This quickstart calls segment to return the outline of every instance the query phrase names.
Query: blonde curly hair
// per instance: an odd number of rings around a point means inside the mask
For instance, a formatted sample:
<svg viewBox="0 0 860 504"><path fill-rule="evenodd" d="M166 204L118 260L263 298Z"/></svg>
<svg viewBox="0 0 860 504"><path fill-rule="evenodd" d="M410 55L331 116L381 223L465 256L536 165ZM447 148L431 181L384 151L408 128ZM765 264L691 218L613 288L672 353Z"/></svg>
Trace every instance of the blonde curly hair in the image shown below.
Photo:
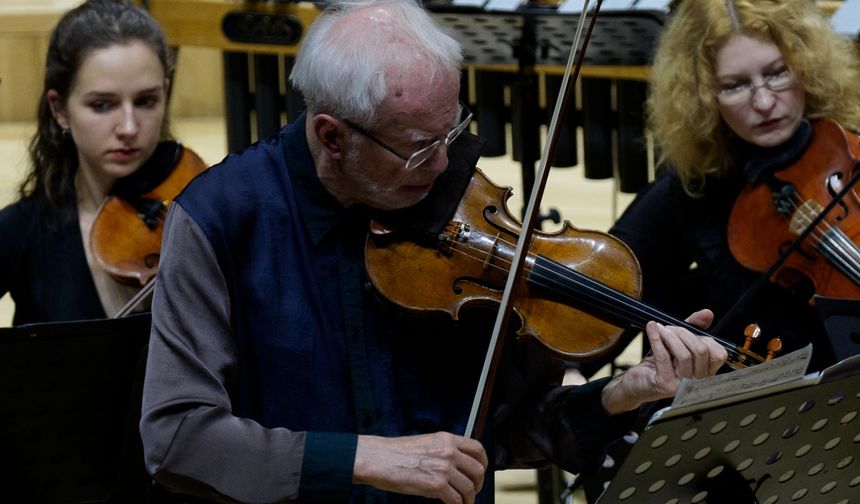
<svg viewBox="0 0 860 504"><path fill-rule="evenodd" d="M773 41L779 48L787 65L798 78L806 94L806 117L830 117L849 129L860 132L860 58L854 42L835 33L810 0L682 0L662 35L651 70L650 91L647 103L648 126L659 150L659 165L671 164L675 167L688 193L695 195L703 190L706 177L725 175L735 164L732 132L721 119L715 92L717 85L714 74L714 63L717 52L730 37L738 33Z"/></svg>

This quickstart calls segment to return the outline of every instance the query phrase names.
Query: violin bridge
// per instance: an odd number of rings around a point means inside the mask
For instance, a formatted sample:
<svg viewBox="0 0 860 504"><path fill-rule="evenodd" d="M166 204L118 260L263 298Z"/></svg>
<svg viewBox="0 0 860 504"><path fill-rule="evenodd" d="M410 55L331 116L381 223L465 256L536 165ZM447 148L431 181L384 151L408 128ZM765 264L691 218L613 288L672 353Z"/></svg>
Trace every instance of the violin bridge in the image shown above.
<svg viewBox="0 0 860 504"><path fill-rule="evenodd" d="M789 226L790 231L794 234L798 235L804 231L809 225L823 210L822 205L813 200L807 200L802 203L792 215Z"/></svg>

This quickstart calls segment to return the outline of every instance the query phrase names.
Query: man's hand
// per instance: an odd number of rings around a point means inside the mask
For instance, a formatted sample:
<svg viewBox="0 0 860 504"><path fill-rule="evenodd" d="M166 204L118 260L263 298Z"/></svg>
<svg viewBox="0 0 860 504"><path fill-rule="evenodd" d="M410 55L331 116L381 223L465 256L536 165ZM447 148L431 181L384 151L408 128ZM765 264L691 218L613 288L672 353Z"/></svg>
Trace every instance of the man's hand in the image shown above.
<svg viewBox="0 0 860 504"><path fill-rule="evenodd" d="M431 434L391 438L360 435L358 441L352 482L359 484L366 484L383 490L438 499L448 504L470 504L474 502L475 496L481 489L488 462L483 446L475 440L443 432Z"/></svg>
<svg viewBox="0 0 860 504"><path fill-rule="evenodd" d="M607 384L602 393L602 403L609 414L616 414L635 409L643 403L674 396L682 378L703 378L714 375L727 359L727 350L711 338L694 335L685 329L660 325L652 321L646 325L646 333L652 351L641 362ZM700 328L707 328L713 320L713 313L708 310L701 310L691 315L686 321Z"/></svg>

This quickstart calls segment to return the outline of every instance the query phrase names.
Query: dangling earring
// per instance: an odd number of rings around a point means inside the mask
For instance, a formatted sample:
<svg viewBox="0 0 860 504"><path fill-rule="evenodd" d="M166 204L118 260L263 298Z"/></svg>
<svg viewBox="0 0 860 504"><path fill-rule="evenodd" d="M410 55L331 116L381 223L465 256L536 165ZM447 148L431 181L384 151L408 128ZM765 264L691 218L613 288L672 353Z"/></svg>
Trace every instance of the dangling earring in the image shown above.
<svg viewBox="0 0 860 504"><path fill-rule="evenodd" d="M63 140L67 140L71 139L71 135L70 128L63 128L61 131L61 135L63 139Z"/></svg>

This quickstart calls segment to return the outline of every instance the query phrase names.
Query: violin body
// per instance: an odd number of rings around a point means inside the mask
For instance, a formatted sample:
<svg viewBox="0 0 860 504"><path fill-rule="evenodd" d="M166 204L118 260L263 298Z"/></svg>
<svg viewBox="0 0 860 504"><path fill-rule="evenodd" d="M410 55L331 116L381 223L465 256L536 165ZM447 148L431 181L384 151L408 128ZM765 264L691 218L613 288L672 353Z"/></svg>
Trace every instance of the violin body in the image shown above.
<svg viewBox="0 0 860 504"><path fill-rule="evenodd" d="M506 204L512 189L496 186L477 168L464 196L451 220L433 247L406 240L390 240L387 229L372 229L366 245L366 266L371 281L383 297L412 312L445 313L457 320L461 309L471 306L497 306L501 299L522 224L509 213ZM566 221L562 230L555 233L534 232L526 261L523 281L519 282L518 292L512 293L513 311L519 320L518 338L536 340L565 360L589 360L604 356L619 340L624 328L594 314L594 310L581 310L570 297L567 270L575 270L617 291L639 298L642 284L638 261L623 242L605 233L579 230ZM534 281L536 277L549 278L542 273L547 263L553 270L548 281Z"/></svg>
<svg viewBox="0 0 860 504"><path fill-rule="evenodd" d="M791 208L781 213L775 204L773 189L764 183L746 187L737 198L730 216L728 228L728 242L731 252L741 265L754 271L765 272L806 227L855 175L860 165L860 138L830 119L818 119L813 122L813 136L809 146L794 165L773 174L777 179L792 184L797 192ZM806 282L811 282L816 294L842 298L860 298L860 273L855 266L860 264L860 252L856 246L860 241L860 200L855 189L851 189L815 229L772 275L771 280L789 289L794 289Z"/></svg>
<svg viewBox="0 0 860 504"><path fill-rule="evenodd" d="M184 148L175 167L163 182L152 190L139 196L136 200L155 203L154 218L150 220L144 217L139 208L126 199L113 195L107 197L97 212L90 234L90 244L92 252L98 264L115 278L125 283L144 286L155 276L159 261L164 221L169 204L195 176L208 167L199 156L188 148Z"/></svg>

